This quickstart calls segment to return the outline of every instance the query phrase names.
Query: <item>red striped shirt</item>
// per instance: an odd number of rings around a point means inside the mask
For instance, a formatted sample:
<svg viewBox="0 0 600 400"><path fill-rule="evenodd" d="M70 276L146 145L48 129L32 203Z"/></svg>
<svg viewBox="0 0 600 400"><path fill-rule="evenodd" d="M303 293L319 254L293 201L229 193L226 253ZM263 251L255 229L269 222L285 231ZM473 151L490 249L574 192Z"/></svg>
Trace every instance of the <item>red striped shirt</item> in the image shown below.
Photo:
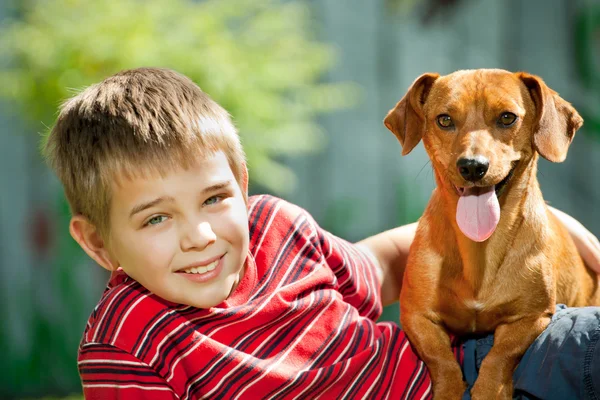
<svg viewBox="0 0 600 400"><path fill-rule="evenodd" d="M429 398L431 394L430 380L425 366L416 356L398 325L388 322L375 323L382 310L376 267L361 249L322 230L304 209L270 196L256 196L249 200L250 253L244 277L230 298L212 309L200 309L171 303L152 294L121 271L114 273L106 290L90 318L80 346L78 364L85 396L89 399L187 399L210 398L243 399L342 399Z"/></svg>

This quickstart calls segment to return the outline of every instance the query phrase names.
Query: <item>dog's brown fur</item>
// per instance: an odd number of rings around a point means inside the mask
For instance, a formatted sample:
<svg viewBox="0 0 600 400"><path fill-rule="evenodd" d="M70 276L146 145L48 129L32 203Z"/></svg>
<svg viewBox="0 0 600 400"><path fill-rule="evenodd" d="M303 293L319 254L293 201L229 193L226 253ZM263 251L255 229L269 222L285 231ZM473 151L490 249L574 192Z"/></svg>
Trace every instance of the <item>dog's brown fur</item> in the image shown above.
<svg viewBox="0 0 600 400"><path fill-rule="evenodd" d="M471 394L474 399L512 398L512 374L524 352L548 324L558 302L571 306L600 305L599 277L584 265L569 234L546 206L536 177L538 154L553 162L564 161L570 143L583 121L574 108L545 85L539 77L525 73L512 73L501 70L469 70L441 77L437 74L424 74L415 81L401 101L388 114L383 123L399 138L405 156L422 140L432 163L437 185L421 220L409 255L400 298L402 325L415 349L427 365L432 378L435 399L460 399L465 388L460 368L451 351L449 333L462 335L495 331L494 346L485 359ZM460 232L456 220L458 194L456 188L472 185L463 179L456 166L459 157L481 155L489 158L489 169L481 184L491 186L503 180L515 164L514 173L499 196L501 212L500 222L491 237L483 242L474 242ZM448 131L437 126L435 118L441 114L449 114L455 123L455 129ZM517 121L510 128L498 126L498 117L505 112L517 114Z"/></svg>

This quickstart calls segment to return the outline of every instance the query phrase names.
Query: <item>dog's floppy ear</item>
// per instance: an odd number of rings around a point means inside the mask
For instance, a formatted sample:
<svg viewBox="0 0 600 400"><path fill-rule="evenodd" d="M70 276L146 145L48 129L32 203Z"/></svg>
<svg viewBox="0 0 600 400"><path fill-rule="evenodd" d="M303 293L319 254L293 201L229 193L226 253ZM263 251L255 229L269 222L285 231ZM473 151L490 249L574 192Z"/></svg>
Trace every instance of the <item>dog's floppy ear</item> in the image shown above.
<svg viewBox="0 0 600 400"><path fill-rule="evenodd" d="M536 119L533 128L533 142L535 150L546 159L553 162L563 162L567 155L568 148L576 132L583 124L583 119L572 106L544 83L542 79L537 76L521 72L518 76L524 83L528 89L536 108Z"/></svg>
<svg viewBox="0 0 600 400"><path fill-rule="evenodd" d="M387 115L384 120L384 124L398 139L402 146L402 155L408 154L419 142L423 136L424 126L424 118L423 107L432 85L439 76L439 74L433 73L425 73L415 80L405 95Z"/></svg>

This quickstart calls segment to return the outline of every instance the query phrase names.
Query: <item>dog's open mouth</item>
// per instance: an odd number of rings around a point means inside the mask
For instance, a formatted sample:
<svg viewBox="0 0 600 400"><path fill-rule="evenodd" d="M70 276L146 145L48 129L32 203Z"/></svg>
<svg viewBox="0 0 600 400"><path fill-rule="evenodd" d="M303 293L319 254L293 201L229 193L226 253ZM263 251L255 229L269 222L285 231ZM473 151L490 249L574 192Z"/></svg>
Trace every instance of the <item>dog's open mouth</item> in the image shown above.
<svg viewBox="0 0 600 400"><path fill-rule="evenodd" d="M456 213L456 221L459 228L465 236L474 241L478 242L482 242L488 239L494 232L499 222L501 213L499 199L513 175L518 162L513 162L510 171L500 182L495 185L487 186L455 187L459 195Z"/></svg>
<svg viewBox="0 0 600 400"><path fill-rule="evenodd" d="M509 172L499 183L494 186L494 190L497 197L499 198L502 194L506 186L512 177L516 168L518 164L518 161L513 161L511 164L511 168ZM454 186L459 196L463 196L467 190L470 192L474 192L478 194L480 192L484 192L491 189L491 187L473 187L469 188Z"/></svg>
<svg viewBox="0 0 600 400"><path fill-rule="evenodd" d="M517 166L518 162L519 161L513 161L511 165L511 168L509 172L505 178L496 185L495 186L495 190L497 197L500 197L503 191L503 190L512 177Z"/></svg>

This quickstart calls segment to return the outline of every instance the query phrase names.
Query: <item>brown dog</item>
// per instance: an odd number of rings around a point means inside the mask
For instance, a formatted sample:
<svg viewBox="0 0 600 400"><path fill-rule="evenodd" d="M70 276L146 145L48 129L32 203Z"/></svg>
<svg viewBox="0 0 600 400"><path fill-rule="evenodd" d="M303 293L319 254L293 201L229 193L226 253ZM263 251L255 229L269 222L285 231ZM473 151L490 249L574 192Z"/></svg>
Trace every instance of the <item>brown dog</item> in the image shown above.
<svg viewBox="0 0 600 400"><path fill-rule="evenodd" d="M495 332L494 346L483 362L471 394L474 399L512 398L512 374L524 352L549 323L557 302L573 306L600 305L599 279L597 275L585 267L568 233L546 206L536 177L538 154L553 162L564 161L570 143L583 121L573 107L545 85L541 78L525 73L512 73L501 70L469 70L441 77L437 74L424 74L415 81L400 102L386 116L384 123L398 138L406 156L422 139L435 171L437 186L420 221L407 263L400 299L402 325L415 349L429 367L435 399L460 399L465 389L460 367L451 351L449 332L460 335Z"/></svg>

